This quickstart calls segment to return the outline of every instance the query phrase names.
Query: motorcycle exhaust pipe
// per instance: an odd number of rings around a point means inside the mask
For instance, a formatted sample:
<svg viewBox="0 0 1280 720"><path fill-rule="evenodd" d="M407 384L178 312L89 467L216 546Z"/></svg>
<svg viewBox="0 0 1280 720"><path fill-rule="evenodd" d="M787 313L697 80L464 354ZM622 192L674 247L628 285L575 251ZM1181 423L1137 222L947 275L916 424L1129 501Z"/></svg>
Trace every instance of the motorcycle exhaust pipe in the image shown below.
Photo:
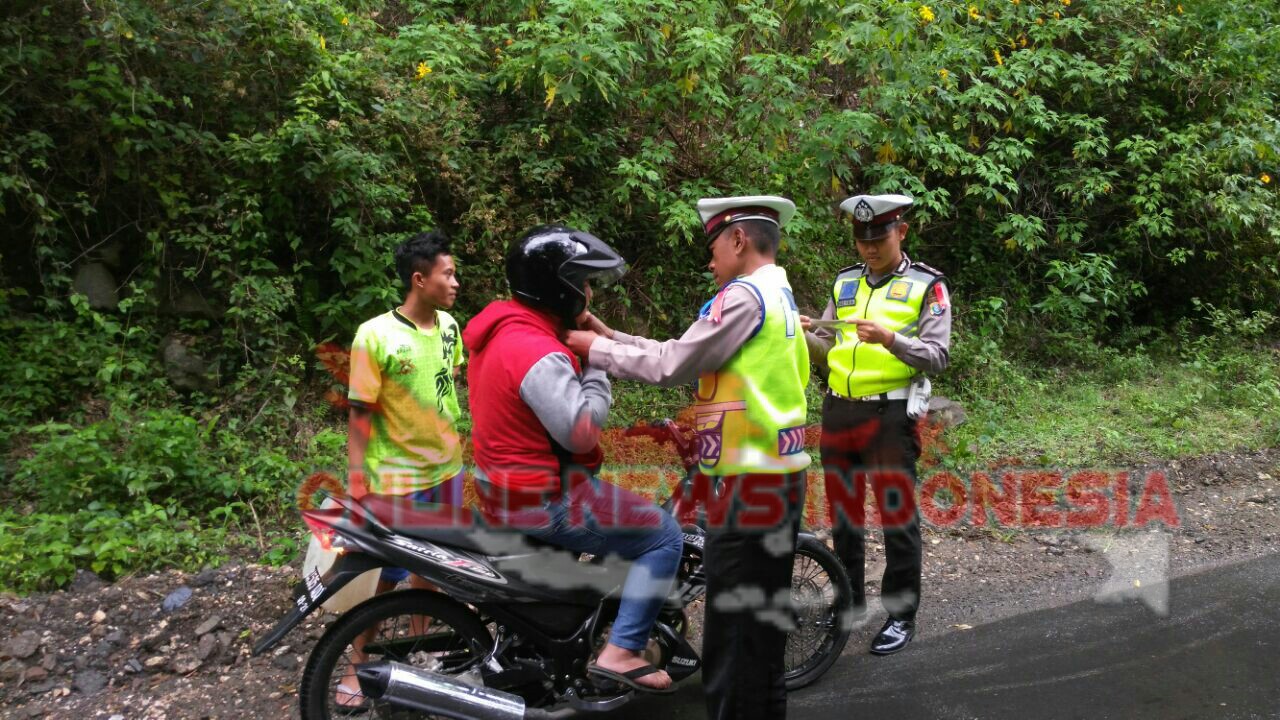
<svg viewBox="0 0 1280 720"><path fill-rule="evenodd" d="M357 665L356 672L362 693L367 697L384 700L395 705L459 720L527 720L524 699L512 694L488 688L474 686L451 677L416 668L401 663L384 661ZM546 715L535 710L529 717Z"/></svg>

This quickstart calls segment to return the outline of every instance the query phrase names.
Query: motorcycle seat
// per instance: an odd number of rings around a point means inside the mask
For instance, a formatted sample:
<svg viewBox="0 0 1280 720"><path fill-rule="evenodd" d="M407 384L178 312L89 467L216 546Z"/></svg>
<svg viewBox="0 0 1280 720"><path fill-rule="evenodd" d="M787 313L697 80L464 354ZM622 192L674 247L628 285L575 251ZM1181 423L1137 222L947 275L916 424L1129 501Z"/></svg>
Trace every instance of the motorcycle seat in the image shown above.
<svg viewBox="0 0 1280 720"><path fill-rule="evenodd" d="M381 523L401 535L484 555L498 555L513 554L543 547L569 551L556 545L508 528L492 527L487 524L482 513L470 507L418 502L406 496L369 494L362 498L361 505Z"/></svg>

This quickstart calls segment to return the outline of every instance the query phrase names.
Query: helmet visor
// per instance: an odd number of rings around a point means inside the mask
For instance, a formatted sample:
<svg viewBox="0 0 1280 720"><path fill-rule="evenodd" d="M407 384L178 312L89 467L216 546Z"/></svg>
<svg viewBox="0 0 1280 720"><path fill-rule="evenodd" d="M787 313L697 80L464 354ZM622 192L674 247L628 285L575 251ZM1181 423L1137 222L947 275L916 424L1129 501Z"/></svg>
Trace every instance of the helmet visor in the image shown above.
<svg viewBox="0 0 1280 720"><path fill-rule="evenodd" d="M572 287L579 287L588 282L597 287L606 286L615 282L627 272L627 266L624 260L608 245L591 234L575 230L570 236L571 240L579 245L579 252L564 262L559 273Z"/></svg>

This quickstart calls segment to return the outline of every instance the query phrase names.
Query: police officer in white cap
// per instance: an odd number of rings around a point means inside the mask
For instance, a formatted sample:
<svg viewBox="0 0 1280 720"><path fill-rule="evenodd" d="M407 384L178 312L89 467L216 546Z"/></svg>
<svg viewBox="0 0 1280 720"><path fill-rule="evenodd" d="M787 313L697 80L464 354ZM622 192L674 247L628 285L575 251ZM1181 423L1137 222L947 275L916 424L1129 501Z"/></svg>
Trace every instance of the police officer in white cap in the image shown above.
<svg viewBox="0 0 1280 720"><path fill-rule="evenodd" d="M913 636L921 586L921 537L914 489L920 445L916 422L927 411L928 383L925 373L938 373L948 365L951 322L950 300L941 272L907 256L901 248L909 226L902 216L914 202L910 196L890 194L853 196L839 206L852 222L853 238L862 263L844 269L836 276L821 323L802 318L812 358L827 372L828 392L824 399L821 455L829 497L854 498L854 515L860 515L867 484L871 486L884 527L886 566L881 585L882 603L890 616L872 643L871 652L882 656L902 650ZM864 518L836 516L835 548L848 570L855 597L855 621L865 613L864 576L865 566Z"/></svg>
<svg viewBox="0 0 1280 720"><path fill-rule="evenodd" d="M659 342L614 331L593 318L583 318L579 325L590 331L569 333L568 347L615 376L665 386L699 382L694 407L700 457L694 487L713 488L722 501L754 505L744 498L770 497L772 511L754 514L729 512L724 520L712 520L710 511L704 561L708 577L703 676L709 718L716 720L786 717L786 690L784 681L786 630L778 620L790 616L790 586L809 455L803 449L809 357L799 314L785 271L775 263L781 229L796 211L792 201L770 195L699 200L698 205L711 258L708 266L721 288L680 338Z"/></svg>

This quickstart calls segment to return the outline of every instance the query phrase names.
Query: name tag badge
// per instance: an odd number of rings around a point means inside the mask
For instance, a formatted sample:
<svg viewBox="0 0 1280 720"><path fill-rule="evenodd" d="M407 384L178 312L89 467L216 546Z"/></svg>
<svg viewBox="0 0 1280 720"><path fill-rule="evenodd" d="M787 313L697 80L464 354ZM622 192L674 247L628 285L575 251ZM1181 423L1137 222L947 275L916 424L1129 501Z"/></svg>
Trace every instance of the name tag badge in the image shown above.
<svg viewBox="0 0 1280 720"><path fill-rule="evenodd" d="M888 289L888 298L894 300L906 302L909 299L912 283L908 281L900 280L895 280L890 285Z"/></svg>

